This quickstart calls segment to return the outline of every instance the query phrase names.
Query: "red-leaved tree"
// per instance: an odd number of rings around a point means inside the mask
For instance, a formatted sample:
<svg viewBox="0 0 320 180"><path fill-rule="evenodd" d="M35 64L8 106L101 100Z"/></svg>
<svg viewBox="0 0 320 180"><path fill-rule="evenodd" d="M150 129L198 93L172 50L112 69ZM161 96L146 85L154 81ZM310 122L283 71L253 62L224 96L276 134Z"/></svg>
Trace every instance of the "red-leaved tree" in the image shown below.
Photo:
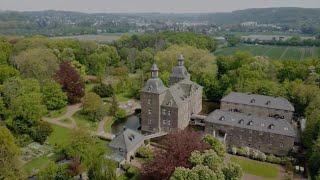
<svg viewBox="0 0 320 180"><path fill-rule="evenodd" d="M204 151L205 149L209 149L209 145L203 142L201 134L192 130L187 129L185 130L179 131L171 133L166 136L159 142L162 147L160 150L156 151L154 159L149 163L143 164L142 175L142 179L155 180L169 179L170 175L172 174L176 167L184 167L188 168L192 165L187 161L193 151L197 150L200 151Z"/></svg>
<svg viewBox="0 0 320 180"><path fill-rule="evenodd" d="M66 93L67 91L68 101L71 103L75 103L80 102L81 98L84 96L85 92L85 88L83 80L82 80L80 75L76 70L71 64L71 63L67 61L60 63L60 67L55 76L56 81L61 84L62 88Z"/></svg>

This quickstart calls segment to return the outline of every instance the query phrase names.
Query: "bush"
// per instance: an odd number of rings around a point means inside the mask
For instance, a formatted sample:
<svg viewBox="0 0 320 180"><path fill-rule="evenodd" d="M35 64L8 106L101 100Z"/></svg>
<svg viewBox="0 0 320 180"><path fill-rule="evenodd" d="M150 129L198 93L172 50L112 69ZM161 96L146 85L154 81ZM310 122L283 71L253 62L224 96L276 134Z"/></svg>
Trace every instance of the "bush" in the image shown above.
<svg viewBox="0 0 320 180"><path fill-rule="evenodd" d="M53 132L53 130L49 123L42 121L40 121L37 125L31 128L30 136L33 140L42 144L46 141L47 137Z"/></svg>
<svg viewBox="0 0 320 180"><path fill-rule="evenodd" d="M152 150L146 146L144 146L140 147L137 151L136 156L142 158L151 159L153 156Z"/></svg>
<svg viewBox="0 0 320 180"><path fill-rule="evenodd" d="M96 85L95 85L93 89L93 93L94 92L100 96L103 97L111 97L113 95L114 91L111 85L101 84L103 83Z"/></svg>
<svg viewBox="0 0 320 180"><path fill-rule="evenodd" d="M121 121L125 120L126 116L126 114L125 110L121 109L120 107L115 114L114 119L115 117L115 121Z"/></svg>
<svg viewBox="0 0 320 180"><path fill-rule="evenodd" d="M236 155L238 150L237 147L232 147L231 149L231 153L235 155Z"/></svg>

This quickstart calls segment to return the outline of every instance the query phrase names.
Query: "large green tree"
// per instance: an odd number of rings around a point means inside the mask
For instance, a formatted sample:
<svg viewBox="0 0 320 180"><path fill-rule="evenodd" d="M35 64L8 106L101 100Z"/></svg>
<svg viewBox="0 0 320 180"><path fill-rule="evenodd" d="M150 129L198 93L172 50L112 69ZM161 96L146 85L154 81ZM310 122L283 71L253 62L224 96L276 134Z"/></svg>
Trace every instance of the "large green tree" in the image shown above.
<svg viewBox="0 0 320 180"><path fill-rule="evenodd" d="M52 78L52 77L58 69L59 65L58 59L57 58L50 49L38 48L36 49L27 49L27 50L20 53L16 56L12 58L12 63L14 64L24 77L31 78L35 78L41 81Z"/></svg>
<svg viewBox="0 0 320 180"><path fill-rule="evenodd" d="M50 82L46 82L42 87L42 92L45 104L49 110L55 110L60 109L66 106L67 104L67 97L66 93L62 91L61 86L61 85L53 81L48 81Z"/></svg>
<svg viewBox="0 0 320 180"><path fill-rule="evenodd" d="M6 127L2 126L0 126L0 175L0 179L23 179L23 172L21 172L21 169L19 163L19 148L16 146L14 138Z"/></svg>

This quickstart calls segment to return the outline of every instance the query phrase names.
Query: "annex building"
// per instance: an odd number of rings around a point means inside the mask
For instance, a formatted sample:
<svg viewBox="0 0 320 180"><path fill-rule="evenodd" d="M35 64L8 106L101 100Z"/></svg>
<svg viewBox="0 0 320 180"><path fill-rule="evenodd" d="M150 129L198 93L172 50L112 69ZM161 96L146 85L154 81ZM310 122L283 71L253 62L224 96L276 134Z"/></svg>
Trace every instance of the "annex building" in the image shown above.
<svg viewBox="0 0 320 180"><path fill-rule="evenodd" d="M290 102L285 99L246 93L237 93L233 92L221 99L221 108L212 112L205 118L205 132L212 135L225 142L228 146L243 147L248 147L259 150L263 152L282 156L286 155L293 148L295 140L297 136L292 124L292 119L294 108Z"/></svg>
<svg viewBox="0 0 320 180"><path fill-rule="evenodd" d="M140 94L141 106L141 128L142 132L149 134L172 131L186 128L189 124L190 118L192 114L198 114L202 109L202 87L190 80L190 75L184 65L184 58L181 54L178 59L178 65L174 67L169 79L169 87L164 86L163 82L158 76L159 69L156 64L153 64L151 71L151 78L147 81Z"/></svg>

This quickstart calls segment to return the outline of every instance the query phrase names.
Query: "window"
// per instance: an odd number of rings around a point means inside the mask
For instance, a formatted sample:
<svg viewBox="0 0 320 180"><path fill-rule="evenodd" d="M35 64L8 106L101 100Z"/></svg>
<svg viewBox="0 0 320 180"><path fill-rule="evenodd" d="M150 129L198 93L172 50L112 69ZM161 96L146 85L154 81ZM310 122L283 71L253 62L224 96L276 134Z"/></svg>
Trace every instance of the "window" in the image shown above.
<svg viewBox="0 0 320 180"><path fill-rule="evenodd" d="M252 141L252 137L250 137L247 139L251 142Z"/></svg>
<svg viewBox="0 0 320 180"><path fill-rule="evenodd" d="M172 115L171 114L171 111L169 109L168 111L168 116Z"/></svg>
<svg viewBox="0 0 320 180"><path fill-rule="evenodd" d="M148 121L149 126L150 125L152 124L152 120L150 118Z"/></svg>
<svg viewBox="0 0 320 180"><path fill-rule="evenodd" d="M283 143L280 143L280 147L283 148L284 147Z"/></svg>
<svg viewBox="0 0 320 180"><path fill-rule="evenodd" d="M162 109L162 114L165 115L166 115L166 109Z"/></svg>
<svg viewBox="0 0 320 180"><path fill-rule="evenodd" d="M147 101L148 105L151 105L151 99L149 97Z"/></svg>
<svg viewBox="0 0 320 180"><path fill-rule="evenodd" d="M168 123L167 122L166 120L163 120L163 123L164 125Z"/></svg>
<svg viewBox="0 0 320 180"><path fill-rule="evenodd" d="M152 110L150 109L148 109L148 114L151 115L152 114Z"/></svg>

